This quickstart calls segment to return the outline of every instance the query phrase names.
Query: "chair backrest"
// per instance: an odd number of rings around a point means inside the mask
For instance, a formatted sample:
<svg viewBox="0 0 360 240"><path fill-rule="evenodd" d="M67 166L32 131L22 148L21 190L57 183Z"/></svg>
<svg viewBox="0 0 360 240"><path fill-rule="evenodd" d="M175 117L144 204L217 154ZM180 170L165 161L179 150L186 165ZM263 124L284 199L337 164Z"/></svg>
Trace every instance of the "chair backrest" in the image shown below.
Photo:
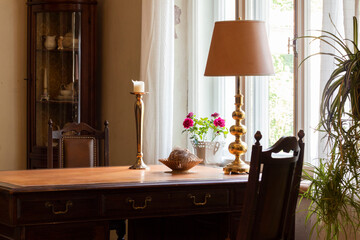
<svg viewBox="0 0 360 240"><path fill-rule="evenodd" d="M53 152L53 145L54 141L58 143L58 148L59 168L80 167L84 167L109 166L109 142L108 121L104 121L104 131L97 130L85 123L70 123L65 125L63 129L53 131L53 123L50 118L48 125L48 138L47 161L47 168L53 168L54 163ZM104 156L102 160L99 156L100 141L103 141L103 148Z"/></svg>
<svg viewBox="0 0 360 240"><path fill-rule="evenodd" d="M255 134L256 143L252 146L252 149L249 177L247 185L243 211L237 235L237 240L277 239L294 239L295 212L303 164L303 158L304 144L302 140L304 136L304 132L301 129L298 134L299 140L294 137L283 137L276 142L273 146L263 152L259 141L262 137L259 131ZM288 153L290 153L282 157L274 155L282 151Z"/></svg>

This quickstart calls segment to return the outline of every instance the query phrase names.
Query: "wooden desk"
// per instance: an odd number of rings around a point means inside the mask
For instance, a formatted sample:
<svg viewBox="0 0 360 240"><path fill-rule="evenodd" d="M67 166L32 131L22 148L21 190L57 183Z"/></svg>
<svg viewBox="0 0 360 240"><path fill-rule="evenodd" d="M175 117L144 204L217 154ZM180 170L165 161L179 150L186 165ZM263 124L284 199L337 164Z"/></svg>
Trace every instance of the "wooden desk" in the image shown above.
<svg viewBox="0 0 360 240"><path fill-rule="evenodd" d="M221 169L198 166L187 173L179 174L172 174L167 167L161 165L150 166L150 170L130 170L126 167L108 167L68 169L54 169L11 171L0 171L0 239L107 239L110 220L129 219L129 239L142 238L141 231L147 227L138 224L145 224L142 219L152 218L154 222L159 221L160 217L169 217L168 223L174 224L174 216L187 220L187 216L198 216L202 219L207 216L218 216L228 220L218 227L224 230L226 234L234 235L234 226L240 213L247 176L241 175L235 176L224 175ZM166 232L162 226L158 226L159 232ZM180 228L186 228L185 224L180 226Z"/></svg>

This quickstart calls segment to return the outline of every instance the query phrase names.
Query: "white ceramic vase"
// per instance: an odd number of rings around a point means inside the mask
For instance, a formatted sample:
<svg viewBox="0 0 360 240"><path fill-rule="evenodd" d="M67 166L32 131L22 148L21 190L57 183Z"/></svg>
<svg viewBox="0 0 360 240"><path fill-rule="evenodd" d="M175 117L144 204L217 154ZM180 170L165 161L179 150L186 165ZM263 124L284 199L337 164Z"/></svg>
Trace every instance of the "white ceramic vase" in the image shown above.
<svg viewBox="0 0 360 240"><path fill-rule="evenodd" d="M198 156L200 158L204 160L204 164L209 165L221 165L222 163L222 151L225 144L225 142L221 141L222 142L217 141L209 142L205 141L201 141L196 144L196 143L192 141L192 145L194 149L194 154Z"/></svg>
<svg viewBox="0 0 360 240"><path fill-rule="evenodd" d="M53 36L46 36L44 44L44 47L48 50L52 50L56 48L56 37L55 35Z"/></svg>

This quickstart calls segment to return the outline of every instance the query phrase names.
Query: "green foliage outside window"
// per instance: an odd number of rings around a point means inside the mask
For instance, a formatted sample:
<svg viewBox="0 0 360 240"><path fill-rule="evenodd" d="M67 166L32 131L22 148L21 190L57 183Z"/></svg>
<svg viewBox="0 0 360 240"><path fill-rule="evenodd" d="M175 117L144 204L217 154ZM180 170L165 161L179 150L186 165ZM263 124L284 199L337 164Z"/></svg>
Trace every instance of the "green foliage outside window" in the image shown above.
<svg viewBox="0 0 360 240"><path fill-rule="evenodd" d="M283 136L293 135L293 121L294 117L293 112L293 101L291 101L293 98L293 54L280 54L278 55L273 55L275 73L275 76L271 77L269 84L269 120L270 124L269 135L269 146L273 145L277 140Z"/></svg>
<svg viewBox="0 0 360 240"><path fill-rule="evenodd" d="M273 0L272 3L272 8L275 9L280 9L281 11L285 11L292 10L293 8L294 3L293 0Z"/></svg>

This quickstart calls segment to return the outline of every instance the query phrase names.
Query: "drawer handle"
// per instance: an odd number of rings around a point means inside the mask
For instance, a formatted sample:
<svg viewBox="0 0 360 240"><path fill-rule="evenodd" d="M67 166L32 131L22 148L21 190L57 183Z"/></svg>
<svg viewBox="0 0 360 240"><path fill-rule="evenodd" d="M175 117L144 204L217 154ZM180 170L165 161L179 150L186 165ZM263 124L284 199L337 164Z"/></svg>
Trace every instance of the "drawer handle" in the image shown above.
<svg viewBox="0 0 360 240"><path fill-rule="evenodd" d="M132 208L135 210L139 210L144 209L147 207L147 203L152 201L152 198L149 196L148 195L145 199L144 204L143 206L135 206L135 200L134 200L130 198L127 199L128 203L131 203L132 204Z"/></svg>
<svg viewBox="0 0 360 240"><path fill-rule="evenodd" d="M197 206L202 206L207 204L207 199L211 197L211 194L207 193L206 192L204 202L196 202L196 196L192 195L193 194L188 194L188 197L193 199L193 204Z"/></svg>
<svg viewBox="0 0 360 240"><path fill-rule="evenodd" d="M62 210L57 211L56 212L55 207L53 203L47 202L45 203L45 207L47 208L51 208L53 214L58 215L62 214L66 214L69 210L69 209L73 204L73 202L69 200L66 203L65 210L61 211Z"/></svg>

